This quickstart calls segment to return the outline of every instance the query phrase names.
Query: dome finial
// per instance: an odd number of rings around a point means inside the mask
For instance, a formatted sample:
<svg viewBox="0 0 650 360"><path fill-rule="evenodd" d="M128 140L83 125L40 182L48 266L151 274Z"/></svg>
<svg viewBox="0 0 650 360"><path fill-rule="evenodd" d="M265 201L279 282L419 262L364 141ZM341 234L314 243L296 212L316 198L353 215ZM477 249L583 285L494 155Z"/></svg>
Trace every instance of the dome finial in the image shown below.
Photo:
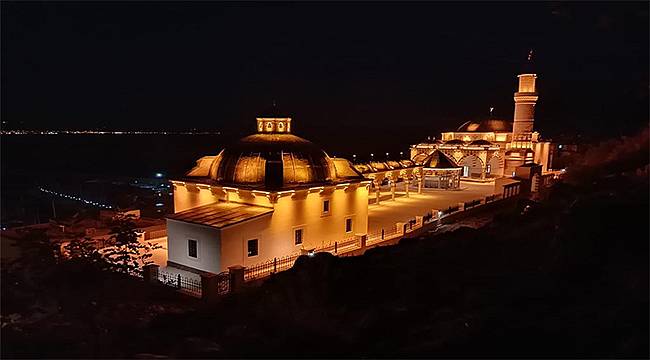
<svg viewBox="0 0 650 360"><path fill-rule="evenodd" d="M489 116L492 117L493 115L493 113L494 107L490 107L489 110Z"/></svg>

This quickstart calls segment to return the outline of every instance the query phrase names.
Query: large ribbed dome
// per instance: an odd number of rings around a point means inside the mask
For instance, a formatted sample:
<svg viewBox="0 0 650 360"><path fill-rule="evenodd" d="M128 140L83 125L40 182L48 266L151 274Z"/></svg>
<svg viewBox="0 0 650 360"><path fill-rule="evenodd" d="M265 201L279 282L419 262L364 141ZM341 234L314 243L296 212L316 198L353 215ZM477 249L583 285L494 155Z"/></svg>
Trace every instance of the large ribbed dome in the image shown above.
<svg viewBox="0 0 650 360"><path fill-rule="evenodd" d="M227 184L247 185L257 187L279 188L304 184L326 183L335 179L335 171L327 154L311 142L291 134L254 134L241 139L234 145L223 150L213 164L213 168L210 172L212 179Z"/></svg>
<svg viewBox="0 0 650 360"><path fill-rule="evenodd" d="M217 156L204 158L198 161L197 166L189 172L186 176L208 178L214 183L222 185L264 190L274 190L287 189L305 186L330 184L342 181L359 180L364 178L346 159L332 159L320 148L306 139L290 134L290 119L279 127L277 122L284 121L276 118L258 118L258 123L263 124L258 129L261 133L254 134L241 139L234 144L223 149ZM266 127L270 123L277 128ZM283 129L285 133L280 133L277 129Z"/></svg>

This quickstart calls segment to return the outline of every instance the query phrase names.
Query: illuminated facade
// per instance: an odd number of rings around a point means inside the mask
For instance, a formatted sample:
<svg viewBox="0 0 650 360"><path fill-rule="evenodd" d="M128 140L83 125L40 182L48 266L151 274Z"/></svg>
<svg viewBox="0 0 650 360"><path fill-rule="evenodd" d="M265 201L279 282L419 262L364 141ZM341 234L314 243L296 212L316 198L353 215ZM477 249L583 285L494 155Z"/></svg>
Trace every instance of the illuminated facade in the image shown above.
<svg viewBox="0 0 650 360"><path fill-rule="evenodd" d="M275 115L257 117L257 133L240 139L237 143L222 150L218 155L202 157L184 179L173 181L174 203L175 213L167 218L168 242L168 265L217 273L235 265L249 266L278 257L318 247L323 244L366 234L368 225L368 191L370 183L345 159L330 157L313 143L291 134L291 117Z"/></svg>
<svg viewBox="0 0 650 360"><path fill-rule="evenodd" d="M541 165L544 172L550 168L552 157L550 142L542 141L538 133L533 131L535 107L538 97L536 90L536 83L537 75L532 73L518 74L519 81L518 90L514 95L515 106L514 121L491 118L476 122L469 121L461 125L456 131L448 132L442 132L442 141L429 141L411 146L411 159L417 163L423 163L429 155L438 150L451 157L461 168L461 177L482 180L488 180L505 176L513 176L517 167L525 164L536 163Z"/></svg>

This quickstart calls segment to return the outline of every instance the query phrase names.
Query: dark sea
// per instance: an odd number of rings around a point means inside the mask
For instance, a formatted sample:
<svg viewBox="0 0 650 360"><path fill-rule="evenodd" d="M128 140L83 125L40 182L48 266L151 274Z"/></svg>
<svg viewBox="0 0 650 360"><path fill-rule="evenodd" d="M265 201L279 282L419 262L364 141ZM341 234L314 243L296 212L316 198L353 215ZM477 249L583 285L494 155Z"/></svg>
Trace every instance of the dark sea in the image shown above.
<svg viewBox="0 0 650 360"><path fill-rule="evenodd" d="M105 187L90 187L89 183L120 181L127 183L136 179L165 181L182 175L194 166L196 160L205 155L216 155L223 145L222 135L213 135L4 135L0 138L1 160L1 196L3 225L15 220L25 223L31 223L47 221L48 212L51 205L38 188L42 187L104 201L108 195L100 192L109 192ZM163 175L161 179L156 179L157 172Z"/></svg>

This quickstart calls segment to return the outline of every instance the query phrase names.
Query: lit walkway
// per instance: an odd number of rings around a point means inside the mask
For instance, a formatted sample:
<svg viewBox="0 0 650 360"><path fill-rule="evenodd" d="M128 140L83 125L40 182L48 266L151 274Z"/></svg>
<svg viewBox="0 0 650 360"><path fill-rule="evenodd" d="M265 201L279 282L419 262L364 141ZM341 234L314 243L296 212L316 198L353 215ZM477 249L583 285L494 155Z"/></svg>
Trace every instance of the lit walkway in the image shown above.
<svg viewBox="0 0 650 360"><path fill-rule="evenodd" d="M370 233L383 229L393 229L395 222L405 222L417 216L422 216L434 209L443 210L451 206L458 205L459 202L465 202L481 198L494 193L494 183L473 183L461 181L461 190L454 190L422 189L422 194L417 194L417 187L412 187L407 198L404 195L404 188L402 184L398 184L395 201L391 200L390 187L384 185L381 189L381 200L379 205L374 204L374 192L369 193L369 199L372 203L369 206L368 231Z"/></svg>

